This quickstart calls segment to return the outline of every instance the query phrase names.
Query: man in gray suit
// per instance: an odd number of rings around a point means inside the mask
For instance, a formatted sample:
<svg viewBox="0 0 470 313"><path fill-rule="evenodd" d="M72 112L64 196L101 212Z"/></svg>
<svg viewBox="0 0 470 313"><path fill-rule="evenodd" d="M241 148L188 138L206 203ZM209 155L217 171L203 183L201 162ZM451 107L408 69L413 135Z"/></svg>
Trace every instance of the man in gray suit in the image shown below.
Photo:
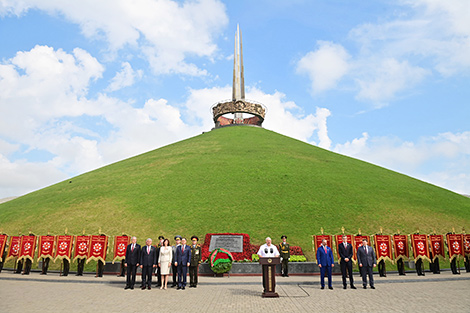
<svg viewBox="0 0 470 313"><path fill-rule="evenodd" d="M371 246L368 246L367 238L362 240L362 246L358 248L357 254L359 266L361 270L363 281L363 288L367 290L367 276L369 276L369 282L371 289L375 289L374 285L373 272L373 267L376 267L376 258L374 250Z"/></svg>

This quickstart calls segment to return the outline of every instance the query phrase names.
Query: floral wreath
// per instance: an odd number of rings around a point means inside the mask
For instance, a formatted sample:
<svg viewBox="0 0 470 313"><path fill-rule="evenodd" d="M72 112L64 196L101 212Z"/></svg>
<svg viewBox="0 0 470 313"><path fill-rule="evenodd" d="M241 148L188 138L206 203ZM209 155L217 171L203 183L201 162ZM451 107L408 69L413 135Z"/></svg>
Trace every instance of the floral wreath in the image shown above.
<svg viewBox="0 0 470 313"><path fill-rule="evenodd" d="M219 248L212 251L209 257L212 271L217 274L224 273L225 273L231 270L233 259L234 259L230 251L227 250L223 248ZM223 253L223 254L227 255L228 259L221 259L223 258L216 259L216 258L219 253Z"/></svg>

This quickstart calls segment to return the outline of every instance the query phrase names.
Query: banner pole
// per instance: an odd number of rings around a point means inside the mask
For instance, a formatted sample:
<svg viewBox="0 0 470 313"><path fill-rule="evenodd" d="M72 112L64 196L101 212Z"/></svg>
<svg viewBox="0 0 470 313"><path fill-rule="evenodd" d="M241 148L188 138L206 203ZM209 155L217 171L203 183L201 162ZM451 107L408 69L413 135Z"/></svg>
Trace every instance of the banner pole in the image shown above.
<svg viewBox="0 0 470 313"><path fill-rule="evenodd" d="M98 277L98 264L99 260L96 265L96 271L95 278Z"/></svg>
<svg viewBox="0 0 470 313"><path fill-rule="evenodd" d="M60 271L59 276L62 276L62 271L63 261L62 259L60 267Z"/></svg>

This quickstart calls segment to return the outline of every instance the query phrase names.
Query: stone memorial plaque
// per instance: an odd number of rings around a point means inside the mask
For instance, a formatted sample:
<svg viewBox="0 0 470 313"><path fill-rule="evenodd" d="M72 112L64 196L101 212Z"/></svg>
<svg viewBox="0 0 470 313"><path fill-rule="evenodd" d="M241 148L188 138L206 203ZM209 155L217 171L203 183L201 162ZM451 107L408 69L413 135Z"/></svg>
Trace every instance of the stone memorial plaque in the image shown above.
<svg viewBox="0 0 470 313"><path fill-rule="evenodd" d="M213 251L213 250L218 248L222 248L226 249L231 252L243 252L243 236L241 235L212 235L211 238L209 249L209 251Z"/></svg>

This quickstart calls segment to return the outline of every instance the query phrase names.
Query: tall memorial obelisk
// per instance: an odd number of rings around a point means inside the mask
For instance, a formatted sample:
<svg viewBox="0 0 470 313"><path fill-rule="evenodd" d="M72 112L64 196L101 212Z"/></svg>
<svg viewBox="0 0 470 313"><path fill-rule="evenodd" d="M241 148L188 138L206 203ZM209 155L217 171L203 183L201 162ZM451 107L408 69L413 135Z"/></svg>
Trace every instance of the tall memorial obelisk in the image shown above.
<svg viewBox="0 0 470 313"><path fill-rule="evenodd" d="M240 125L262 126L265 117L266 109L263 104L250 100L245 100L244 71L243 60L242 37L239 26L237 24L237 31L235 35L234 56L233 75L232 100L226 100L219 102L212 106L213 117L216 128L227 126ZM244 118L243 113L247 113L248 117ZM233 114L233 119L227 116Z"/></svg>

